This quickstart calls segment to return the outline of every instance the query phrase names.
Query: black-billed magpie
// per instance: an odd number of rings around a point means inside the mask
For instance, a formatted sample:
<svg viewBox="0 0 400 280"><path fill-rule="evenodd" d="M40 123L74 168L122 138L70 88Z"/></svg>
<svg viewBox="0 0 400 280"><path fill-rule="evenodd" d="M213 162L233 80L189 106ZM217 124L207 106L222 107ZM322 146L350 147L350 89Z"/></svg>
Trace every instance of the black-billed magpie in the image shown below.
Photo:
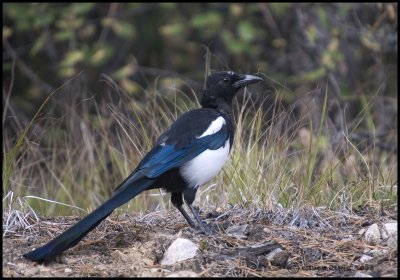
<svg viewBox="0 0 400 280"><path fill-rule="evenodd" d="M239 89L253 83L261 81L261 77L240 74L230 71L212 73L206 80L206 88L201 98L201 104L202 108L189 111L181 115L159 138L152 149L148 152L135 169L116 189L112 197L87 216L45 245L24 255L28 259L39 262L50 261L62 252L74 246L103 220L111 214L114 209L124 204L137 195L146 190L157 188L162 188L171 193L171 200L173 204L182 214L192 228L197 228L203 231L208 231L198 214L192 206L198 187L212 179L222 168L227 159L232 146L234 134L234 126L231 105L234 97ZM195 224L183 208L184 199L197 222L198 228Z"/></svg>

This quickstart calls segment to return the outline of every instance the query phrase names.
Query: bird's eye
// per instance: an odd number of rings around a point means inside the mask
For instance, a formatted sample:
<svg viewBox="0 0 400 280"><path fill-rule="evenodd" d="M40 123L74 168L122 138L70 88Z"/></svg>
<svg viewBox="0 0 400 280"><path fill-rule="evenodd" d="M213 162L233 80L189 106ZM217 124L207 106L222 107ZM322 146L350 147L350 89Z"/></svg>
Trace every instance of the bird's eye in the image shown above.
<svg viewBox="0 0 400 280"><path fill-rule="evenodd" d="M228 78L224 78L224 80L223 80L225 84L229 84L230 79Z"/></svg>

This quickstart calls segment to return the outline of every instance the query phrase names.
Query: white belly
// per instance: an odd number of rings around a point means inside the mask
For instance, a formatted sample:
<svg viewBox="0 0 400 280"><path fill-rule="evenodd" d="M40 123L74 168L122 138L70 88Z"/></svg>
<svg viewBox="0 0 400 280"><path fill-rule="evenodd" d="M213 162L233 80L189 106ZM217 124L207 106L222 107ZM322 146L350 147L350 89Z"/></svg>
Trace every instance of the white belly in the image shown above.
<svg viewBox="0 0 400 280"><path fill-rule="evenodd" d="M202 153L185 164L180 170L181 175L189 185L189 187L196 188L204 184L216 176L223 166L228 157L229 153L230 144L229 139L225 143L224 147L214 150L207 150Z"/></svg>

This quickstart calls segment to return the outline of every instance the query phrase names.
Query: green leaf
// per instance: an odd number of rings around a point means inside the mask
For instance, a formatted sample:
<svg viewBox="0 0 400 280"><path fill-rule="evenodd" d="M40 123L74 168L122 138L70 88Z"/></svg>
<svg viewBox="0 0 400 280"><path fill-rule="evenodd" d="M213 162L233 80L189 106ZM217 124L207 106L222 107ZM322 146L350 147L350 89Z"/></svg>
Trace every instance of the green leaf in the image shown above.
<svg viewBox="0 0 400 280"><path fill-rule="evenodd" d="M198 29L203 28L209 28L214 27L212 28L217 28L221 25L222 21L221 15L219 13L215 12L208 12L206 13L200 14L192 18L190 22L191 26Z"/></svg>
<svg viewBox="0 0 400 280"><path fill-rule="evenodd" d="M92 10L95 4L93 3L75 3L70 5L70 10L72 13L79 14L83 14L87 13L91 10Z"/></svg>
<svg viewBox="0 0 400 280"><path fill-rule="evenodd" d="M7 39L11 36L13 32L12 28L5 26L3 26L3 40Z"/></svg>
<svg viewBox="0 0 400 280"><path fill-rule="evenodd" d="M278 16L282 16L283 14L287 13L288 9L293 5L290 3L269 3L269 7L270 6L273 13L274 14Z"/></svg>
<svg viewBox="0 0 400 280"><path fill-rule="evenodd" d="M234 4L229 5L229 11L232 16L238 17L242 15L244 11L244 7L243 4L238 3L234 3Z"/></svg>
<svg viewBox="0 0 400 280"><path fill-rule="evenodd" d="M70 30L78 29L85 25L85 19L81 17L77 17L73 15L67 14L66 13L66 18L62 18L58 20L57 19L56 25L59 29Z"/></svg>
<svg viewBox="0 0 400 280"><path fill-rule="evenodd" d="M125 39L131 39L136 35L136 31L133 25L127 22L122 21L113 19L111 22L111 28L116 34Z"/></svg>
<svg viewBox="0 0 400 280"><path fill-rule="evenodd" d="M41 27L50 25L54 20L54 14L48 13L41 13L40 16L34 17L33 20L33 27L37 28L41 28Z"/></svg>
<svg viewBox="0 0 400 280"><path fill-rule="evenodd" d="M314 82L320 79L326 75L326 69L323 67L322 67L317 68L317 69L305 72L303 72L301 76L302 78L303 79Z"/></svg>
<svg viewBox="0 0 400 280"><path fill-rule="evenodd" d="M135 64L129 63L127 64L113 73L112 76L113 77L119 80L121 80L125 79L136 72L136 69L134 65Z"/></svg>
<svg viewBox="0 0 400 280"><path fill-rule="evenodd" d="M376 40L371 32L364 32L360 34L360 40L363 46L370 50L376 51L376 52L380 51L380 45L378 41Z"/></svg>
<svg viewBox="0 0 400 280"><path fill-rule="evenodd" d="M311 43L315 43L317 39L317 29L315 25L311 24L308 27L307 25L305 32L306 30L306 35L308 39Z"/></svg>
<svg viewBox="0 0 400 280"><path fill-rule="evenodd" d="M90 58L90 63L93 65L98 66L103 64L107 62L112 55L114 49L107 45L103 45L103 43L100 47L98 46L94 47L92 50L92 54Z"/></svg>
<svg viewBox="0 0 400 280"><path fill-rule="evenodd" d="M59 74L61 77L65 77L66 78L71 77L76 74L76 71L74 67L68 67L66 68L60 68L59 70Z"/></svg>
<svg viewBox="0 0 400 280"><path fill-rule="evenodd" d="M44 46L47 41L47 37L46 33L43 33L36 39L34 45L31 50L30 53L30 55L34 56L35 55L40 51L42 50Z"/></svg>
<svg viewBox="0 0 400 280"><path fill-rule="evenodd" d="M237 40L229 31L226 31L222 33L222 37L225 47L228 49L229 53L236 55L241 54L245 49L247 45L243 42L241 40Z"/></svg>
<svg viewBox="0 0 400 280"><path fill-rule="evenodd" d="M129 93L136 93L140 91L140 87L139 86L136 82L132 81L129 79L123 79L120 84L123 90Z"/></svg>
<svg viewBox="0 0 400 280"><path fill-rule="evenodd" d="M69 40L70 38L73 34L74 33L70 30L61 30L63 31L56 32L54 35L55 40L58 41L62 42L63 41Z"/></svg>
<svg viewBox="0 0 400 280"><path fill-rule="evenodd" d="M165 36L170 37L177 36L182 34L184 30L183 27L183 25L179 23L174 23L176 24L171 24L165 25L160 28L160 33Z"/></svg>
<svg viewBox="0 0 400 280"><path fill-rule="evenodd" d="M163 2L165 3L161 3L159 4L161 8L167 10L171 10L176 9L177 3L169 3Z"/></svg>
<svg viewBox="0 0 400 280"><path fill-rule="evenodd" d="M84 59L85 55L83 51L79 50L74 51L70 52L69 52L61 63L61 66L66 67L73 66Z"/></svg>
<svg viewBox="0 0 400 280"><path fill-rule="evenodd" d="M249 42L254 40L256 37L256 31L254 27L250 21L241 21L239 24L238 29L238 33L239 37L245 41Z"/></svg>

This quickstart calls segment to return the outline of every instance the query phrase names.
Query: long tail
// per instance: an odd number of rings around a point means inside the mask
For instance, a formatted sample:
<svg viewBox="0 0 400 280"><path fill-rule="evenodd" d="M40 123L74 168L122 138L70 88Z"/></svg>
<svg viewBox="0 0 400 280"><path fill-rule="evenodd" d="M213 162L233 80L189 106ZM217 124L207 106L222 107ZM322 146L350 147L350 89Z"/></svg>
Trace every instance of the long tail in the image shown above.
<svg viewBox="0 0 400 280"><path fill-rule="evenodd" d="M103 220L109 216L113 211L116 208L124 204L151 186L154 180L139 176L134 176L140 174L131 174L121 185L111 198L87 216L54 239L45 245L24 255L24 257L37 262L49 261L53 259L62 252L74 246Z"/></svg>

